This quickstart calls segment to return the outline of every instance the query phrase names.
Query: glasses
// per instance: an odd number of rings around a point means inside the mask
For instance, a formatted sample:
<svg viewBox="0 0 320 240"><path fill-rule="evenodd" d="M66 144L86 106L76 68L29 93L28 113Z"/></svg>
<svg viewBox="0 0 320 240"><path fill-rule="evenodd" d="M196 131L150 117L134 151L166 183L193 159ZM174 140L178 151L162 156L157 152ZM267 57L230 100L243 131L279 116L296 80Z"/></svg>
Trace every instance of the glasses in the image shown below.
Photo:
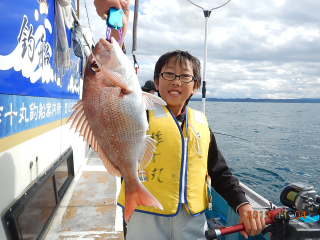
<svg viewBox="0 0 320 240"><path fill-rule="evenodd" d="M158 76L162 76L163 78L164 79L168 81L172 81L176 79L178 76L179 81L181 82L188 83L194 80L195 80L197 79L193 76L188 74L184 74L180 75L179 76L173 73L169 72L164 72L159 74L158 75Z"/></svg>

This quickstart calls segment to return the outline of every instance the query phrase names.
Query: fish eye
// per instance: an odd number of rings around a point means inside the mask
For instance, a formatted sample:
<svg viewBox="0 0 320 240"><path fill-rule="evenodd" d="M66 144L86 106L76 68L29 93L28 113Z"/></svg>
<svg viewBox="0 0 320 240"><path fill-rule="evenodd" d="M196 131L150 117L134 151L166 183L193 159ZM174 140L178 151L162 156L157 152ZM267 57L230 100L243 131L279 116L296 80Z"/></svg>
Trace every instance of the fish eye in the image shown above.
<svg viewBox="0 0 320 240"><path fill-rule="evenodd" d="M91 65L91 67L90 67L93 72L99 72L100 70L95 60L94 60Z"/></svg>

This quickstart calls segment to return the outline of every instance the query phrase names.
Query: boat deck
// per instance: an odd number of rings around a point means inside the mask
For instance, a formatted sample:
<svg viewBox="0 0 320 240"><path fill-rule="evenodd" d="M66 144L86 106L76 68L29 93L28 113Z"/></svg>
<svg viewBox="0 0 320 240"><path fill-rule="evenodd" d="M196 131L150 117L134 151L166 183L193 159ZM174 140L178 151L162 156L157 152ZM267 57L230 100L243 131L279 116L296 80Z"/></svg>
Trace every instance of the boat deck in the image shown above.
<svg viewBox="0 0 320 240"><path fill-rule="evenodd" d="M85 164L80 168L62 201L51 225L44 239L46 240L61 239L65 240L84 239L96 240L115 239L124 240L123 225L122 209L116 205L116 201L120 188L120 178L115 178L108 173L98 155L91 149ZM268 201L241 183L241 186L245 189L248 200L251 202L252 207L257 211L265 211L265 207L269 206ZM229 225L238 224L238 215L226 207L222 213L227 217ZM230 239L241 239L241 236ZM216 204L221 203L217 200Z"/></svg>
<svg viewBox="0 0 320 240"><path fill-rule="evenodd" d="M124 240L122 220L122 209L116 205L116 200L117 192L120 188L120 178L115 178L108 173L98 155L94 151L90 150L90 155L85 165L80 168L60 205L56 215L44 239L46 240L59 239L69 240L76 239L97 239L101 240L108 239L115 239Z"/></svg>

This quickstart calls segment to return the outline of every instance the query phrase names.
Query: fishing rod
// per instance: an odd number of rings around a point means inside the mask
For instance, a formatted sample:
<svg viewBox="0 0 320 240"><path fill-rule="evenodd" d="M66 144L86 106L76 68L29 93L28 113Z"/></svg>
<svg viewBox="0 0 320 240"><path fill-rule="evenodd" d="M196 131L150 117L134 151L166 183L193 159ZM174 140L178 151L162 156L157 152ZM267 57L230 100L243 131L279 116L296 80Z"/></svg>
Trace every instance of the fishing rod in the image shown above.
<svg viewBox="0 0 320 240"><path fill-rule="evenodd" d="M207 10L200 6L194 3L195 1L196 0L190 1L192 0L188 0L190 3L197 7L202 9L204 13L205 19L205 33L204 52L204 64L203 69L202 94L202 110L204 114L205 112L205 107L206 89L206 71L207 53L207 48L208 22L209 16L210 18L211 11L222 7L226 5L226 4L230 2L230 0L229 0L225 3L217 7L212 8L209 10Z"/></svg>
<svg viewBox="0 0 320 240"><path fill-rule="evenodd" d="M311 217L320 215L320 196L318 196L313 186L303 183L291 183L280 193L280 200L286 207L275 208L271 202L270 206L264 214L266 216L265 220L265 224L269 226L262 230L261 234L264 235L269 232L271 233L271 240L284 240L313 239L320 239L320 217L318 221L311 221L308 218L305 222L300 220L301 217L305 219L308 215ZM212 240L222 236L246 230L244 224L238 224L232 226L218 229L214 229L206 231L205 234L207 240ZM287 211L287 207L289 207L289 211ZM254 218L254 214L250 215Z"/></svg>
<svg viewBox="0 0 320 240"><path fill-rule="evenodd" d="M244 224L238 224L236 225L235 225L223 228L217 229L208 230L205 232L205 236L207 240L213 240L218 238L218 237L227 235L238 232L243 231L245 231L245 227ZM276 217L280 215L280 216L284 216L283 212L285 208L284 209L280 208L270 211L270 218L265 219L265 224L268 225L273 223L277 221Z"/></svg>

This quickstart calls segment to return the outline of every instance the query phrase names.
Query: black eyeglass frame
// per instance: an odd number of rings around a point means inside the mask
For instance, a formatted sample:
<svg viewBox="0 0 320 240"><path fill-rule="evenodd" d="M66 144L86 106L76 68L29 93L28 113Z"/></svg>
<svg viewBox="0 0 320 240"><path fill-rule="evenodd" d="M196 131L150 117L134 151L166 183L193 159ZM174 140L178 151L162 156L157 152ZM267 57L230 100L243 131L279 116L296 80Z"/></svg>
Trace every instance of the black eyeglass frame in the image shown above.
<svg viewBox="0 0 320 240"><path fill-rule="evenodd" d="M163 73L159 73L158 76L160 76L167 81L174 81L178 76L179 81L185 83L189 83L193 81L193 80L196 81L196 78L194 76L187 74L177 75L171 72L163 72ZM187 75L192 77L192 78L189 82L181 81L180 77L183 75ZM163 74L166 73L172 74L176 77L173 78L175 79L169 80L163 77Z"/></svg>

